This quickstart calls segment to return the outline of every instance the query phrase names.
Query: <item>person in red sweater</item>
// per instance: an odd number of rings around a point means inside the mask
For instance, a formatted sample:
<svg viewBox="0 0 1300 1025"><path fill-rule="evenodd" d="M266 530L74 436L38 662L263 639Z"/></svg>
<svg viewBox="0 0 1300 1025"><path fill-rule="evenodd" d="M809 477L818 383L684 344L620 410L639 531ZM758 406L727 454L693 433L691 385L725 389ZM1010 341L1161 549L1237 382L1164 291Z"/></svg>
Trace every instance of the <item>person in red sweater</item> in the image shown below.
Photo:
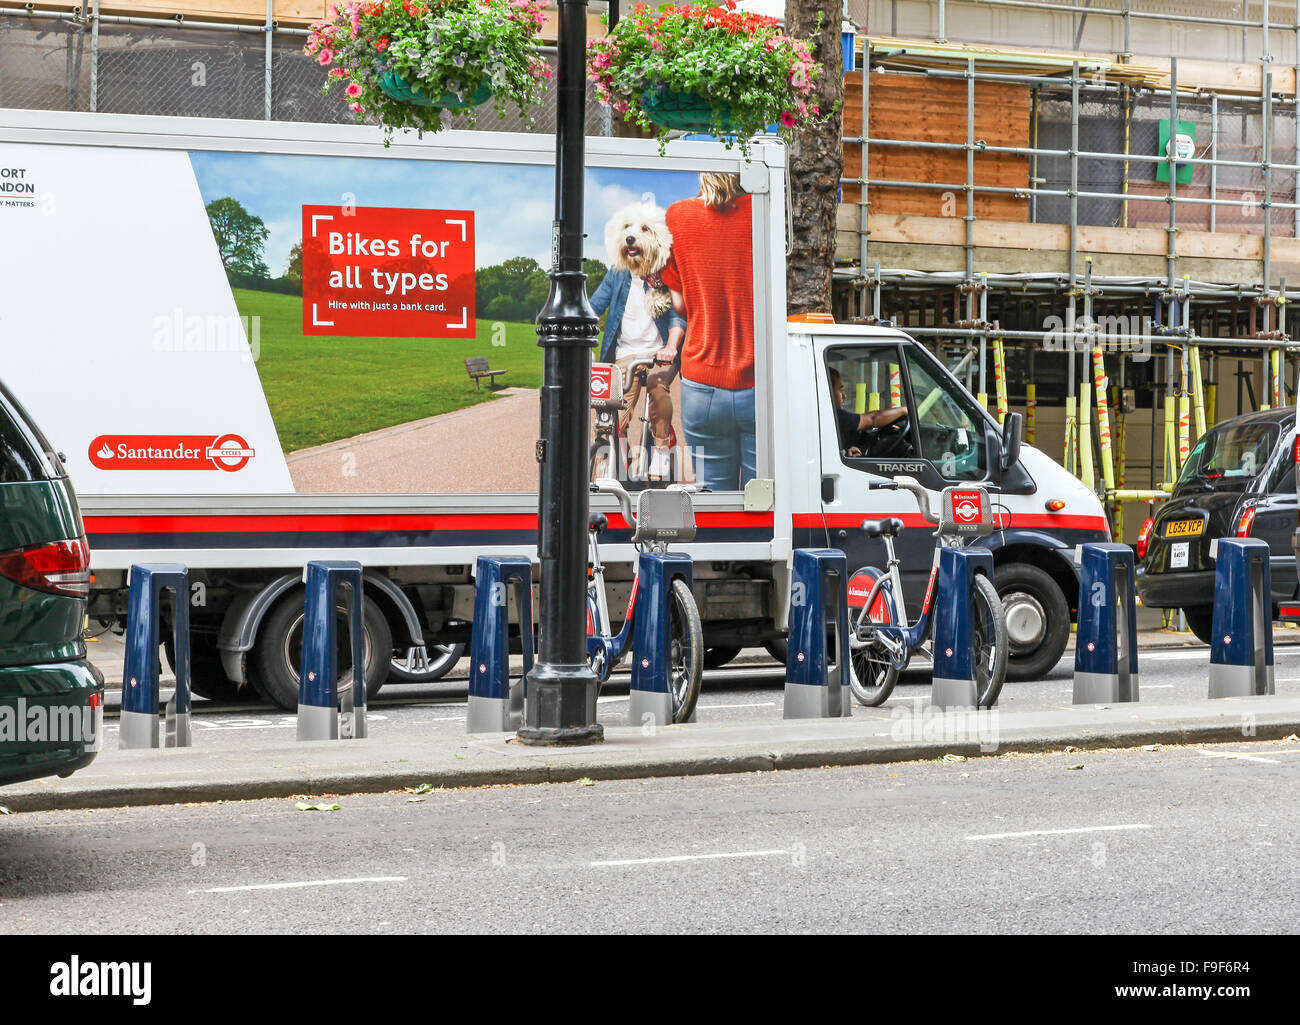
<svg viewBox="0 0 1300 1025"><path fill-rule="evenodd" d="M742 192L738 174L700 173L700 195L673 203L667 210L667 223L674 240L670 259L660 276L671 292L676 311L687 319L686 333L681 343L681 418L697 481L716 490L738 491L756 475L756 436L754 394L753 265L751 197ZM662 361L676 355L666 347L660 354Z"/></svg>

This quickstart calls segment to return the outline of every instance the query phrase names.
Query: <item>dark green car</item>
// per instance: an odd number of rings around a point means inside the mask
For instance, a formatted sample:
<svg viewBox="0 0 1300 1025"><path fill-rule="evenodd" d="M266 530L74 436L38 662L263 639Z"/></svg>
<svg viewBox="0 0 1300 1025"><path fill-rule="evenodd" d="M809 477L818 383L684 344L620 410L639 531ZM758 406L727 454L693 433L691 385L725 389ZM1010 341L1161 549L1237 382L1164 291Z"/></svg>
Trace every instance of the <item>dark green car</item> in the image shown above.
<svg viewBox="0 0 1300 1025"><path fill-rule="evenodd" d="M90 580L88 547L75 496L61 461L14 396L0 382L0 785L53 775L65 776L91 763L100 746L103 717L103 676L87 659L83 630Z"/></svg>

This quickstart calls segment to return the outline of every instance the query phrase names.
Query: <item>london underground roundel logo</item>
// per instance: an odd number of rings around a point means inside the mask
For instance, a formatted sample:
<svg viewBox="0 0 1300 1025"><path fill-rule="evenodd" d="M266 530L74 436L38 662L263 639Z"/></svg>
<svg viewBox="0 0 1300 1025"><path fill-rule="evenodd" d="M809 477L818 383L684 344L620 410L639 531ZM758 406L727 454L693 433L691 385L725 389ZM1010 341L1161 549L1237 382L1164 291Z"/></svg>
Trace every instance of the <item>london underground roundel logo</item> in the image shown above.
<svg viewBox="0 0 1300 1025"><path fill-rule="evenodd" d="M610 387L610 380L609 375L599 372L594 372L591 378L590 391L592 396L598 397L604 397L609 393Z"/></svg>
<svg viewBox="0 0 1300 1025"><path fill-rule="evenodd" d="M957 505L954 510L957 518L964 522L973 522L977 520L979 516L979 508L978 504L969 500L965 500Z"/></svg>
<svg viewBox="0 0 1300 1025"><path fill-rule="evenodd" d="M243 468L256 453L240 435L226 434L215 439L207 449L206 455L218 469L230 472L234 472Z"/></svg>

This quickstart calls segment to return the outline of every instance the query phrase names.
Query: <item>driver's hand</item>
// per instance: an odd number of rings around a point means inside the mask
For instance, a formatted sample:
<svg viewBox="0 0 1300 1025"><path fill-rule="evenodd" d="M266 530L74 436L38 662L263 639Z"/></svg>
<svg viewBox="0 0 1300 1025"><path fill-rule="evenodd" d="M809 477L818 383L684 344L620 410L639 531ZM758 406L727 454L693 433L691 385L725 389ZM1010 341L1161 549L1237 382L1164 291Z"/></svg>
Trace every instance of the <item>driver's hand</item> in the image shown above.
<svg viewBox="0 0 1300 1025"><path fill-rule="evenodd" d="M858 458L862 456L861 450L855 446L851 446L844 451L844 455L851 458Z"/></svg>

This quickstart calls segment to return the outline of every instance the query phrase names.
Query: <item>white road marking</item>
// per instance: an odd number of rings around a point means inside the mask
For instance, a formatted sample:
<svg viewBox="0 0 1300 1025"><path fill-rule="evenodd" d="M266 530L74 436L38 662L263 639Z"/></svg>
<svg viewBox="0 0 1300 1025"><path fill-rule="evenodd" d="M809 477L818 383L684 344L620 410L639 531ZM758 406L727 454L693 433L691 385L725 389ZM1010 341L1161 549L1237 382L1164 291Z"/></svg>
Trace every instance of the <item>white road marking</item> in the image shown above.
<svg viewBox="0 0 1300 1025"><path fill-rule="evenodd" d="M1200 749L1195 749L1198 754L1205 757L1251 761L1269 764L1280 764L1276 759L1244 754L1229 752L1223 752Z"/></svg>
<svg viewBox="0 0 1300 1025"><path fill-rule="evenodd" d="M590 867L602 867L665 863L688 862L686 861L789 855L789 850L770 850L674 856L639 859L628 859L590 862Z"/></svg>
<svg viewBox="0 0 1300 1025"><path fill-rule="evenodd" d="M992 834L971 835L966 837L967 840L986 840L1040 836L1074 834L1102 831L1112 831L1145 829L1154 828L1149 824L1125 824L1121 825L1113 825L1047 830L1040 830Z"/></svg>
<svg viewBox="0 0 1300 1025"><path fill-rule="evenodd" d="M269 883L227 887L219 887L202 890L188 890L187 895L203 893L227 893L269 890L276 890L352 884L403 882L407 881L407 877L359 877L354 878L315 880L280 883Z"/></svg>

